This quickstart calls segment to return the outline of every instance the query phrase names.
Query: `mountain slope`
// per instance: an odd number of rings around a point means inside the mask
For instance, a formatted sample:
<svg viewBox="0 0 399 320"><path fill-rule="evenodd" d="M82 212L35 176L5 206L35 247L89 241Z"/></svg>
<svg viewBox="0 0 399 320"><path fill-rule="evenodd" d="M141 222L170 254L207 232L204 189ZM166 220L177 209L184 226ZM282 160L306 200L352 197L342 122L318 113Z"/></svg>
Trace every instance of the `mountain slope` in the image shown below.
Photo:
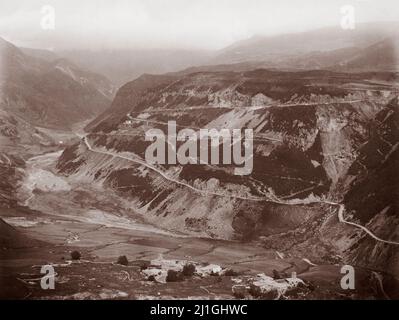
<svg viewBox="0 0 399 320"><path fill-rule="evenodd" d="M362 50L362 51L349 58L338 63L335 69L342 70L354 71L356 72L368 70L391 71L399 71L399 38L387 38Z"/></svg>
<svg viewBox="0 0 399 320"><path fill-rule="evenodd" d="M92 117L99 113L109 106L109 102L112 96L112 86L108 80L101 76L82 70L65 60L58 60L50 62L24 54L20 49L1 39L0 42L1 72L1 109L13 116L19 117L32 125L62 129L69 128L72 124Z"/></svg>
<svg viewBox="0 0 399 320"><path fill-rule="evenodd" d="M369 79L385 79L387 74L349 74L320 71L299 72L295 73L263 70L255 70L248 72L203 72L179 75L145 76L127 84L118 91L111 109L89 126L90 132L87 139L90 146L98 152L90 150L85 143L68 148L59 160L58 169L64 174L81 178L85 182L94 181L114 190L135 203L134 207L144 212L147 219L168 228L225 238L238 237L257 237L287 230L321 214L315 206L306 207L306 203L327 197L347 171L357 156L359 145L367 141L368 129L376 114L386 106L395 91L394 87L383 95L366 90L364 86L370 86ZM237 176L233 174L234 166L228 165L159 165L154 168L139 162L134 163L134 159L144 159L144 153L150 142L144 140L144 132L152 127L166 131L167 120L176 120L179 129L184 128L252 128L254 132L254 168L249 176ZM286 213L279 217L279 212Z"/></svg>
<svg viewBox="0 0 399 320"><path fill-rule="evenodd" d="M39 241L31 239L8 224L1 219L0 220L0 251L6 248L9 249L22 248L31 247L35 245L39 244Z"/></svg>
<svg viewBox="0 0 399 320"><path fill-rule="evenodd" d="M364 48L376 43L383 39L397 34L399 22L386 22L383 23L357 24L355 30L345 30L338 27L331 27L294 34L289 34L267 37L257 36L234 44L222 50L213 60L215 64L224 63L234 63L246 61L267 61L271 62L313 52L322 51L329 51L346 48Z"/></svg>
<svg viewBox="0 0 399 320"><path fill-rule="evenodd" d="M366 226L381 238L399 242L399 188L397 177L399 166L399 109L398 98L395 98L381 111L376 116L376 121L370 131L370 139L360 148L359 155L348 171L343 183L349 191L345 195L344 201L346 205L347 215L362 225ZM363 237L353 245L357 250L352 250L351 259L362 264L372 265L377 268L388 271L394 274L399 274L399 250L393 246L388 246L374 241L368 237Z"/></svg>

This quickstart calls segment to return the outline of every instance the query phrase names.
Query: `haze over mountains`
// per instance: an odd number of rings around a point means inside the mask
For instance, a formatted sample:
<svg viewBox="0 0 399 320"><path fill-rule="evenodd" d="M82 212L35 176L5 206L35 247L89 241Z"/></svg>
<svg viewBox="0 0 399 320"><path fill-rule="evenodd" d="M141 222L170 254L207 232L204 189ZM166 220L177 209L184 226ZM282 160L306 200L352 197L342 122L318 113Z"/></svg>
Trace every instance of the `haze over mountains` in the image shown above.
<svg viewBox="0 0 399 320"><path fill-rule="evenodd" d="M64 51L59 53L78 64L96 72L104 74L118 86L120 86L144 73L160 74L184 69L188 67L206 64L212 53L206 51L186 50L151 49L147 50L117 50L113 51L109 50L99 51Z"/></svg>
<svg viewBox="0 0 399 320"><path fill-rule="evenodd" d="M371 45L393 36L398 36L399 22L382 22L380 23L369 23L357 24L355 29L343 29L339 27L331 27L318 29L300 33L286 34L266 37L256 36L249 39L241 41L221 50L215 59L225 63L230 63L246 61L265 61L283 57L283 58L313 53L321 53L346 48L353 48L364 49Z"/></svg>
<svg viewBox="0 0 399 320"><path fill-rule="evenodd" d="M396 51L399 23L395 22L374 23L358 24L354 30L347 30L337 27L324 28L306 32L263 37L255 36L247 40L240 41L223 49L215 51L155 49L150 50L99 50L87 51L79 50L63 51L58 54L88 69L105 75L118 86L120 86L144 73L157 74L181 70L194 66L234 64L241 64L247 71L255 66L260 67L292 70L299 69L336 69L340 67L360 71L381 70L384 66L377 65L367 56L372 54L372 46L377 44L394 46L394 50L384 51L387 53ZM380 57L380 64L384 61L386 70L392 70L398 60L393 57ZM367 59L362 64L356 67L356 59Z"/></svg>
<svg viewBox="0 0 399 320"><path fill-rule="evenodd" d="M184 74L206 71L245 71L260 68L291 71L298 70L321 70L362 72L369 71L398 71L398 23L392 22L360 24L354 30L345 30L338 28L327 28L295 34L267 37L254 37L248 40L242 41L216 52L206 51L169 50L70 51L58 53L46 50L24 48L20 49L1 39L2 73L2 111L13 115L19 121L25 121L25 128L30 125L50 127L67 128L78 121L84 120L99 114L107 108L115 93L115 88L145 73L155 74L181 70ZM3 127L3 131L11 134L13 125L8 120L8 128Z"/></svg>
<svg viewBox="0 0 399 320"><path fill-rule="evenodd" d="M373 23L358 24L354 30L347 30L337 27L324 28L306 32L263 37L255 36L247 40L240 41L220 50L215 51L178 49L143 49L137 50L129 49L107 50L74 50L52 51L36 49L21 48L25 54L53 63L61 58L66 58L80 67L106 76L117 88L145 73L158 74L182 70L191 67L210 66L235 65L234 69L273 68L282 70L312 69L347 70L355 71L392 70L398 66L395 53L397 49L399 23L395 22ZM374 53L376 45L385 46L385 50L378 50ZM356 60L365 59L359 64Z"/></svg>

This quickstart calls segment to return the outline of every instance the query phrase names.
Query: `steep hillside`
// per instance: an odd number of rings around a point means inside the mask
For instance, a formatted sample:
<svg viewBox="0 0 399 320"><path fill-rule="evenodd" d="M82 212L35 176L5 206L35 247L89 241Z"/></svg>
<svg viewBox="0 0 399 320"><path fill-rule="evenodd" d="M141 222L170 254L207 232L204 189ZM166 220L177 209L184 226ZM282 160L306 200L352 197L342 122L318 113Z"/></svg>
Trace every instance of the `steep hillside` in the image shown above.
<svg viewBox="0 0 399 320"><path fill-rule="evenodd" d="M20 157L14 156L0 151L0 174L1 178L0 183L0 210L5 207L14 207L17 205L17 201L15 198L15 193L18 187L18 182L22 176L22 170L18 169L24 167L25 163Z"/></svg>
<svg viewBox="0 0 399 320"><path fill-rule="evenodd" d="M104 77L81 69L67 61L58 57L48 58L42 56L48 53L35 50L21 50L5 40L0 39L0 174L1 178L0 187L0 210L6 215L6 208L19 208L16 194L20 181L24 175L25 161L33 155L51 151L61 147L68 141L76 139L70 129L80 121L92 118L109 106L113 93L113 88L110 82ZM32 52L34 56L27 55Z"/></svg>
<svg viewBox="0 0 399 320"><path fill-rule="evenodd" d="M87 125L86 130L90 131L98 125L107 125L111 126L119 123L126 115L129 110L134 104L138 104L142 99L142 95L147 90L156 88L175 79L173 76L157 76L145 74L134 81L129 82L120 88L117 93L111 107L107 109L95 119ZM129 99L131 104L127 105L125 99Z"/></svg>
<svg viewBox="0 0 399 320"><path fill-rule="evenodd" d="M6 112L10 116L19 118L34 126L38 126L61 129L69 128L72 124L95 116L108 107L113 94L112 84L105 78L96 74L82 70L65 60L48 61L27 55L10 43L0 38L0 51L1 79L0 86L1 98L0 102L2 111Z"/></svg>
<svg viewBox="0 0 399 320"><path fill-rule="evenodd" d="M141 211L148 220L168 228L225 238L244 238L270 235L294 229L324 214L317 203L331 194L357 157L361 145L367 142L370 127L376 114L385 108L397 90L392 85L390 90L380 91L379 85L370 84L370 79L396 79L396 74L349 74L318 71L292 73L262 70L247 72L203 72L185 75L145 76L122 87L118 93L110 110L95 121L87 140L66 150L57 165L60 172L88 183L94 182L112 189L131 201L134 208ZM149 166L143 161L146 148L150 143L144 140L144 132L153 127L166 131L167 120L176 120L179 130L183 128L229 128L252 128L254 132L254 147L253 170L249 176L234 176L235 165L161 165Z"/></svg>
<svg viewBox="0 0 399 320"><path fill-rule="evenodd" d="M356 54L340 61L335 68L339 70L358 71L357 72L366 70L393 71L399 71L399 37L393 37L385 39L362 50Z"/></svg>
<svg viewBox="0 0 399 320"><path fill-rule="evenodd" d="M0 218L0 256L2 250L6 249L10 249L23 248L30 247L38 244L39 242L31 239L5 222ZM1 266L0 269L1 271Z"/></svg>
<svg viewBox="0 0 399 320"><path fill-rule="evenodd" d="M398 98L394 98L382 111L377 114L375 122L370 129L370 139L359 149L359 155L348 171L347 177L342 182L349 191L345 195L344 201L346 205L346 209L352 220L366 226L381 238L399 242L399 187L397 179L399 164L399 109ZM387 270L399 275L399 249L382 243L377 243L368 237L362 237L359 241L353 244L355 254L350 254L353 260L364 264L373 265L383 270Z"/></svg>

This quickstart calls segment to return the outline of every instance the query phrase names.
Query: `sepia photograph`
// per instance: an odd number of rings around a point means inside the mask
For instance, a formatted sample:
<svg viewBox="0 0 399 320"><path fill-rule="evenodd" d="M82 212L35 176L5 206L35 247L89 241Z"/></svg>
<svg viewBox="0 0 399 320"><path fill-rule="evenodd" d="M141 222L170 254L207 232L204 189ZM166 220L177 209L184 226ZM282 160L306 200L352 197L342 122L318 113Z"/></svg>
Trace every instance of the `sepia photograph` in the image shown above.
<svg viewBox="0 0 399 320"><path fill-rule="evenodd" d="M399 3L395 0L279 0L69 0L2 0L0 4L0 300L145 300L148 316L201 317L208 315L248 315L253 302L264 304L266 300L399 300ZM198 301L189 307L182 301Z"/></svg>

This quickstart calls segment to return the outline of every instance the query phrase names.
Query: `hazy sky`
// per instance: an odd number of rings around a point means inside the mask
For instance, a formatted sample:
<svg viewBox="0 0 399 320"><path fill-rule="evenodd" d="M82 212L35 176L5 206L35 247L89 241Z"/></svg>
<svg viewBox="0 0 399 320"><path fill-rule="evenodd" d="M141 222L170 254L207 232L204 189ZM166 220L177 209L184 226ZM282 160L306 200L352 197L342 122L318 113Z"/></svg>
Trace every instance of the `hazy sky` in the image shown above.
<svg viewBox="0 0 399 320"><path fill-rule="evenodd" d="M352 5L355 9L356 22L399 20L399 0L393 0L185 0L0 0L0 35L18 45L33 47L61 49L84 48L160 48L167 47L217 49L228 45L237 40L244 39L256 34L274 34L311 29L326 26L339 25L341 17L340 8L345 5ZM48 4L55 9L55 30L43 30L41 24L43 17L42 8Z"/></svg>

